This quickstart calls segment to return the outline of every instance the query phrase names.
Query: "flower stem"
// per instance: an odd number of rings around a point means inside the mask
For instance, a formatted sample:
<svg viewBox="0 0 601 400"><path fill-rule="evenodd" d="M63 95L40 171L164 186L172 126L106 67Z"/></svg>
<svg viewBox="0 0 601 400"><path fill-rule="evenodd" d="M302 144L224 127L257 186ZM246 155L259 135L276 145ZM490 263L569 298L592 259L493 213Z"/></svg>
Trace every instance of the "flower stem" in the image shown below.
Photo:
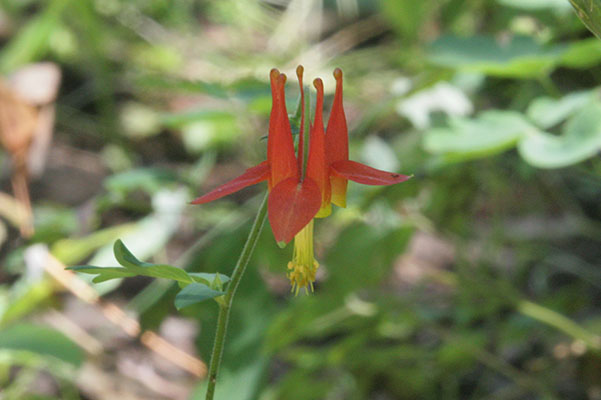
<svg viewBox="0 0 601 400"><path fill-rule="evenodd" d="M208 377L208 386L206 396L206 400L212 400L214 396L217 376L222 358L225 339L227 332L229 318L234 296L251 257L265 222L267 211L267 195L265 195L255 219L247 239L231 277L228 287L219 304L219 311L215 339L210 362Z"/></svg>

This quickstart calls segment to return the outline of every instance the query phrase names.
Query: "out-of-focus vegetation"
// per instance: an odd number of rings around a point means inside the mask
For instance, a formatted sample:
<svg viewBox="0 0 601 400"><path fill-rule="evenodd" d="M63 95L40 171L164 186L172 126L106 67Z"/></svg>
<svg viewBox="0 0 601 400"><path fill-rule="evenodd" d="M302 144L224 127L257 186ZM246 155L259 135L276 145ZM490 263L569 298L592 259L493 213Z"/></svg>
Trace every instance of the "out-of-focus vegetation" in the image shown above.
<svg viewBox="0 0 601 400"><path fill-rule="evenodd" d="M46 163L29 180L35 232L28 240L20 237L20 204L13 199L11 157L0 150L0 398L13 399L203 398L203 384L176 365L152 354L148 340L131 338L145 330L156 331L179 348L209 360L217 307L207 302L176 311L173 302L177 288L169 282L139 278L94 284L94 292L78 290L77 278L59 273L66 264L114 265L112 245L119 237L138 258L159 264L172 263L191 272L232 272L263 190L256 187L209 205L189 206L187 201L264 159L270 96L267 75L274 65L292 76L296 64L303 63L308 80L321 75L331 96L334 66L345 70L345 105L351 131L351 157L378 168L416 174L414 179L394 187L376 188L350 184L348 207L316 223L316 250L321 267L313 296L291 296L284 271L292 249L280 250L266 228L235 301L217 393L221 400L416 399L601 399L601 82L601 42L586 29L567 0L291 0L248 1L140 0L0 0L0 72L8 78L30 62L53 61L62 71L52 144L31 156ZM107 303L139 320L140 327L108 322ZM289 111L296 105L298 90L289 84Z"/></svg>

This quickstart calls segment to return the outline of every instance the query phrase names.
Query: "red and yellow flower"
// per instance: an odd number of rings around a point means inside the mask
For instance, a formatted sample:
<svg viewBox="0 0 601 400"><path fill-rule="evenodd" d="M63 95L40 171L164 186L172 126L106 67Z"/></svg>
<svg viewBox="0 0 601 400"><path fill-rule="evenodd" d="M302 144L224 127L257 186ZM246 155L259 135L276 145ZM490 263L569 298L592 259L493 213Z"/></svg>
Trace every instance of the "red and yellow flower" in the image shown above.
<svg viewBox="0 0 601 400"><path fill-rule="evenodd" d="M288 276L295 291L312 286L318 265L313 252L313 219L325 217L331 213L331 203L345 208L348 180L369 185L389 185L406 181L409 176L378 170L350 160L348 153L348 131L342 97L342 72L339 68L333 72L337 83L333 104L327 127L324 132L323 111L324 92L322 80L318 78L313 82L317 92L316 108L314 121L310 128L308 151L305 163L304 111L303 68L299 66L297 71L301 92L301 124L298 141L298 153L295 154L293 137L285 103L284 89L286 76L273 68L270 75L272 98L272 109L270 115L267 150L267 160L247 170L243 174L193 201L192 204L203 204L217 199L264 180L268 180L268 216L276 241L280 244L285 244L295 239L293 259L288 265Z"/></svg>

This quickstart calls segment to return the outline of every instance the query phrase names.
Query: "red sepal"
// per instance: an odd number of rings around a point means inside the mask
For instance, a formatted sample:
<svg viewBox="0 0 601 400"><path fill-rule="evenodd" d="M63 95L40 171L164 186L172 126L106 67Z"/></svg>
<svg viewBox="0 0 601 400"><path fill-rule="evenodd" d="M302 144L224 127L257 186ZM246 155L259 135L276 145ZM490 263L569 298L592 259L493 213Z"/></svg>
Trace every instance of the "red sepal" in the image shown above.
<svg viewBox="0 0 601 400"><path fill-rule="evenodd" d="M379 170L354 161L346 160L342 161L336 161L330 165L333 171L340 176L358 183L368 185L390 185L403 182L412 177L395 173Z"/></svg>
<svg viewBox="0 0 601 400"><path fill-rule="evenodd" d="M275 238L278 243L289 243L299 231L307 225L320 209L321 203L321 194L318 186L312 179L308 178L301 182L294 178L289 178L280 182L271 190L268 200L268 216Z"/></svg>
<svg viewBox="0 0 601 400"><path fill-rule="evenodd" d="M256 166L248 169L240 176L220 186L208 193L192 201L191 204L200 204L207 203L225 196L240 190L246 187L260 182L267 179L269 177L270 169L266 160Z"/></svg>
<svg viewBox="0 0 601 400"><path fill-rule="evenodd" d="M272 69L270 74L272 97L272 108L270 116L267 149L267 159L271 168L271 172L269 180L269 187L270 189L286 178L298 176L298 169L293 140L285 102L285 92L284 87L287 77L276 69Z"/></svg>
<svg viewBox="0 0 601 400"><path fill-rule="evenodd" d="M324 93L322 80L318 78L314 80L314 85L317 90L317 94L314 123L311 127L310 133L309 150L307 165L306 176L312 179L319 186L322 196L322 208L327 209L330 203L331 193L330 181L326 158L325 137L322 114Z"/></svg>

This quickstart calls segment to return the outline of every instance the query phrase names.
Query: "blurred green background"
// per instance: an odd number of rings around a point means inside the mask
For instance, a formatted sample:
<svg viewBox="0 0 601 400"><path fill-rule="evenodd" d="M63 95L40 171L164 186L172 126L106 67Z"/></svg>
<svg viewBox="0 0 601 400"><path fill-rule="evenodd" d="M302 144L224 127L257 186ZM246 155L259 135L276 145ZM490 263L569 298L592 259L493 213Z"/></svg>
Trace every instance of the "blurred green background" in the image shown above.
<svg viewBox="0 0 601 400"><path fill-rule="evenodd" d="M44 272L46 248L63 264L115 265L110 248L118 237L142 260L173 263L190 271L230 273L243 244L264 189L256 186L209 205L189 206L187 202L264 159L270 100L268 73L273 66L288 74L289 111L297 104L293 70L301 62L308 80L323 77L330 106L334 87L333 68L340 67L345 71L345 106L351 134L351 157L375 167L416 175L406 183L384 188L350 184L347 209L336 209L331 217L316 222L316 253L321 265L314 295L291 296L284 272L293 247L278 249L267 226L236 298L217 393L219 400L558 399L601 399L601 97L601 42L586 29L567 0L218 0L1 0L0 5L0 72L8 77L30 62L53 61L62 73L52 145L36 156L46 164L30 181L36 234L23 240L13 217L10 154L0 151L0 397L6 399L202 399L205 389L194 377L150 351L103 317L99 306L86 304ZM95 285L104 297L177 346L208 361L218 306L211 301L176 312L172 302L177 289L169 282L135 278Z"/></svg>

